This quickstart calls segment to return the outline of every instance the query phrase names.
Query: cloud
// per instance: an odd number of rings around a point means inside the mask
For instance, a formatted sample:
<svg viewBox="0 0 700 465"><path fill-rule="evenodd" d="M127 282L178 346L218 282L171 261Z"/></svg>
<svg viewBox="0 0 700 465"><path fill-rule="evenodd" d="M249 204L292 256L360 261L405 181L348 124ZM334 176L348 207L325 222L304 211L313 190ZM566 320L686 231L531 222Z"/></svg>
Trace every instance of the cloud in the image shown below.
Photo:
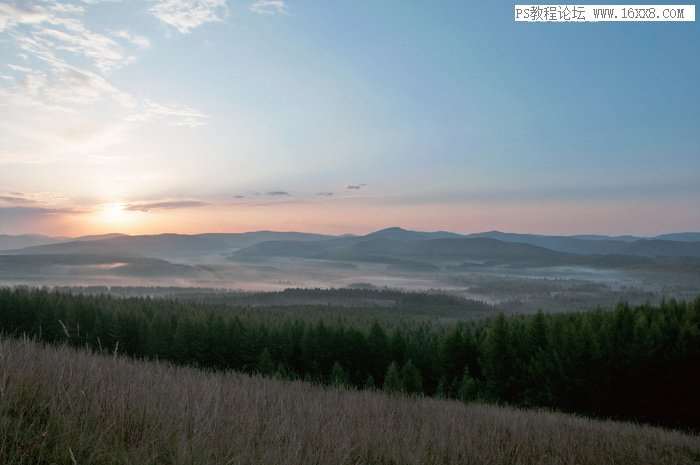
<svg viewBox="0 0 700 465"><path fill-rule="evenodd" d="M116 84L109 75L112 71L134 63L139 52L150 46L150 39L122 28L107 29L98 22L91 22L97 15L89 14L103 7L99 1L21 0L7 2L0 1L0 43L6 46L9 58L13 52L17 57L15 64L7 59L0 66L0 140L11 140L12 144L0 150L0 165L17 164L41 164L80 156L99 157L106 148L128 140L128 133L143 125L160 122L174 126L197 127L206 124L208 116L192 107L171 102L160 103L143 96L135 96Z"/></svg>
<svg viewBox="0 0 700 465"><path fill-rule="evenodd" d="M256 0L249 6L249 10L255 13L260 14L268 15L281 14L287 14L288 11L285 0Z"/></svg>
<svg viewBox="0 0 700 465"><path fill-rule="evenodd" d="M38 207L16 206L12 206L8 207L0 207L0 220L7 220L22 219L34 217L41 217L50 215L73 214L80 214L85 212L69 208L50 208Z"/></svg>
<svg viewBox="0 0 700 465"><path fill-rule="evenodd" d="M30 206L12 206L6 207L0 206L0 232L7 234L20 234L29 231L35 232L59 223L63 223L67 217L83 214L87 212L68 208L49 208Z"/></svg>
<svg viewBox="0 0 700 465"><path fill-rule="evenodd" d="M150 48L151 44L150 40L146 37L141 35L133 34L126 30L121 30L117 31L112 31L112 36L125 40L133 45L138 47L144 49Z"/></svg>
<svg viewBox="0 0 700 465"><path fill-rule="evenodd" d="M56 60L47 70L34 69L22 66L14 65L8 65L18 75L14 85L6 90L0 89L0 95L4 95L7 101L15 104L35 106L42 106L48 109L67 111L74 111L74 105L85 105L108 99L124 107L134 107L136 103L135 99L127 93L119 90L103 77L91 71L75 67Z"/></svg>
<svg viewBox="0 0 700 465"><path fill-rule="evenodd" d="M209 205L208 203L199 201L189 200L184 200L180 201L168 201L145 203L128 204L123 208L128 211L148 212L152 210L165 210L182 209L203 207Z"/></svg>
<svg viewBox="0 0 700 465"><path fill-rule="evenodd" d="M12 193L7 195L0 195L0 202L11 204L17 204L21 205L26 204L33 204L37 201L30 199L26 198L20 194Z"/></svg>
<svg viewBox="0 0 700 465"><path fill-rule="evenodd" d="M39 208L53 208L58 204L67 200L63 195L53 192L41 192L27 193L12 191L7 191L5 192L0 192L0 206L10 207L21 206L30 206Z"/></svg>
<svg viewBox="0 0 700 465"><path fill-rule="evenodd" d="M129 56L119 44L108 36L88 30L81 21L73 18L53 18L51 23L62 27L39 27L31 36L40 46L59 51L69 52L86 58L94 62L98 69L104 72L119 68L133 61L133 57Z"/></svg>
<svg viewBox="0 0 700 465"><path fill-rule="evenodd" d="M244 199L247 198L243 195L234 195L233 198L236 199Z"/></svg>
<svg viewBox="0 0 700 465"><path fill-rule="evenodd" d="M346 186L346 189L351 190L359 190L366 186L366 184L351 184Z"/></svg>
<svg viewBox="0 0 700 465"><path fill-rule="evenodd" d="M334 193L332 192L319 192L315 195L325 197L330 197L334 196Z"/></svg>
<svg viewBox="0 0 700 465"><path fill-rule="evenodd" d="M134 57L128 55L120 45L108 36L91 30L85 26L82 17L85 11L83 6L59 2L55 0L44 2L22 2L23 7L12 4L0 4L0 32L10 31L20 49L46 61L57 61L57 53L68 53L83 57L94 63L100 71L105 72L121 67L133 61Z"/></svg>
<svg viewBox="0 0 700 465"><path fill-rule="evenodd" d="M15 75L6 80L7 84L0 88L0 97L5 103L28 106L41 106L44 110L77 111L76 105L86 105L109 99L124 108L134 110L140 105L138 99L114 86L103 74L133 62L135 57L126 53L123 47L108 35L92 31L83 22L84 7L50 0L45 2L20 6L0 4L0 32L7 31L24 57L31 56L44 64L40 67L15 64L8 65ZM184 105L163 105L147 99L140 103L141 108L138 116L128 115L128 121L147 121L166 118L175 125L192 127L203 125L206 115ZM126 41L142 49L150 46L149 38L124 30L109 31L112 37ZM71 54L86 58L98 69L100 73L69 63L68 58ZM212 4L225 0L209 0L204 2L183 2L179 3Z"/></svg>
<svg viewBox="0 0 700 465"><path fill-rule="evenodd" d="M183 105L168 105L160 104L146 99L139 111L128 116L126 120L132 122L145 122L155 120L166 120L177 126L197 127L206 124L206 120L208 116L190 107Z"/></svg>
<svg viewBox="0 0 700 465"><path fill-rule="evenodd" d="M19 25L27 25L38 24L48 20L51 16L51 12L47 9L36 5L18 5L7 3L0 3L0 32Z"/></svg>
<svg viewBox="0 0 700 465"><path fill-rule="evenodd" d="M281 196L290 196L290 194L288 192L284 191L268 191L270 192L266 192L265 195L270 196L280 197Z"/></svg>
<svg viewBox="0 0 700 465"><path fill-rule="evenodd" d="M185 34L205 23L212 22L221 22L228 13L228 8L225 0L156 0L154 6L148 11L161 21L173 27L181 33Z"/></svg>

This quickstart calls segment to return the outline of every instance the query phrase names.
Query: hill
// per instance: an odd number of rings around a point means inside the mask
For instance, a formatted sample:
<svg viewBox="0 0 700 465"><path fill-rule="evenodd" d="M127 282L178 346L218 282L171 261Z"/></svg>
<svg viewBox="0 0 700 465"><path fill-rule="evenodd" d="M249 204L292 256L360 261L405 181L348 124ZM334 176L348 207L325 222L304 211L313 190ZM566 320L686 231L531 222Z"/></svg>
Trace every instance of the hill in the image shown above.
<svg viewBox="0 0 700 465"><path fill-rule="evenodd" d="M558 264L567 262L567 255L543 248L524 244L506 242L485 238L455 238L403 240L369 235L368 236L318 241L299 242L283 241L262 242L238 251L231 256L235 259L244 259L274 257L292 257L316 259L391 263L403 260L419 263L436 263L475 260L499 264L503 263L520 264Z"/></svg>
<svg viewBox="0 0 700 465"><path fill-rule="evenodd" d="M694 273L700 268L700 242L622 237L590 236L552 236L506 233L495 231L464 236L446 231L424 232L392 227L373 232L363 236L332 236L308 233L263 231L231 234L220 233L191 235L169 234L132 236L120 234L81 237L72 240L25 247L0 252L0 256L62 256L108 257L116 262L127 262L137 258L149 258L166 262L192 265L237 266L230 274L215 272L214 279L251 279L254 284L256 275L268 280L266 273L249 266L263 262L282 279L286 279L284 273L276 268L281 266L288 272L300 274L299 261L279 260L292 258L326 262L307 262L305 279L316 281L335 266L355 267L357 263L386 265L384 271L395 276L421 273L425 275L443 272L466 272L493 267L523 268L582 267L605 269ZM15 238L13 243L20 244L29 240L42 241L59 239L40 238ZM692 233L682 233L681 238L693 238ZM164 267L151 265L153 271ZM146 275L156 276L149 271L142 271Z"/></svg>
<svg viewBox="0 0 700 465"><path fill-rule="evenodd" d="M417 465L490 464L552 465L556 464L683 465L696 463L700 455L700 441L697 437L655 428L539 411L532 411L432 399L384 395L380 392L328 389L298 381L291 382L234 374L211 373L154 362L133 361L111 355L105 356L64 348L44 347L33 342L2 339L0 345L2 357L3 400L0 404L0 436L4 438L0 454L0 462L7 465L60 464L107 464L162 465L235 463L240 465L373 464Z"/></svg>
<svg viewBox="0 0 700 465"><path fill-rule="evenodd" d="M6 250L15 249L50 244L60 242L67 240L66 238L62 238L39 235L0 235L0 250Z"/></svg>
<svg viewBox="0 0 700 465"><path fill-rule="evenodd" d="M655 239L686 242L700 242L700 232L688 232L684 233L673 233L660 235L655 237Z"/></svg>
<svg viewBox="0 0 700 465"><path fill-rule="evenodd" d="M414 231L408 230L398 227L390 227L370 233L364 236L366 239L375 238L387 239L404 240L440 239L451 238L459 238L464 236L456 233L443 231L430 232Z"/></svg>
<svg viewBox="0 0 700 465"><path fill-rule="evenodd" d="M167 260L177 260L201 258L208 255L218 255L265 241L278 240L299 241L324 239L330 237L325 235L288 232L279 232L261 231L257 232L230 234L200 234L196 235L168 234L133 236L113 234L102 237L98 236L85 238L53 244L22 248L3 252L9 254L31 255L36 254L44 255L53 254L107 255L127 257L134 256L157 258Z"/></svg>
<svg viewBox="0 0 700 465"><path fill-rule="evenodd" d="M53 254L45 255L0 255L0 278L9 278L13 279L76 276L95 277L110 275L128 277L196 277L200 271L193 266L173 263L163 260L147 257L111 256L107 255Z"/></svg>
<svg viewBox="0 0 700 465"><path fill-rule="evenodd" d="M590 254L612 254L619 253L626 246L629 241L613 239L599 236L594 238L588 237L551 236L544 235L524 234L508 233L496 231L490 231L471 235L468 237L486 238L495 239L500 241L527 244L545 248L560 252L585 255Z"/></svg>

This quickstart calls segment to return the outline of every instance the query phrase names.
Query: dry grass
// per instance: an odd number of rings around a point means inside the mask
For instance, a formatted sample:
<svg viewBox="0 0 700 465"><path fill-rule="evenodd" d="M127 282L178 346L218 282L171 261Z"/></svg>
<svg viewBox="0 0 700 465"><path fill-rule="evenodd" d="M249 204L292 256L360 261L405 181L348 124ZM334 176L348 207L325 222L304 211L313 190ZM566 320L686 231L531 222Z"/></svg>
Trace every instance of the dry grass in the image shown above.
<svg viewBox="0 0 700 465"><path fill-rule="evenodd" d="M44 347L31 341L1 340L0 345L0 461L3 465L36 464L297 464L302 465L371 464L665 464L674 465L700 463L700 437L633 424L599 421L540 411L527 411L448 401L391 397L378 393L326 389L299 382L286 382L234 374L219 374L155 363L94 355L65 348Z"/></svg>

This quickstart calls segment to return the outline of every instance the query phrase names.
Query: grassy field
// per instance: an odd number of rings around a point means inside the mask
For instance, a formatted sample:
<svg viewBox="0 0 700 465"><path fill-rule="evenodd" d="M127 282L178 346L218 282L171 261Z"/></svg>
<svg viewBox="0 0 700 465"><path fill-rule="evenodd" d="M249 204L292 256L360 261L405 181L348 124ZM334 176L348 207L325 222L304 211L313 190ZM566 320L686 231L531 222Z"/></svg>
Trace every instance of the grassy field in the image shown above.
<svg viewBox="0 0 700 465"><path fill-rule="evenodd" d="M5 465L52 464L88 465L113 464L440 464L687 464L700 462L700 438L671 431L625 423L601 421L542 411L529 411L423 398L392 397L378 392L327 389L301 382L290 382L235 374L209 373L194 369L94 354L63 347L45 347L29 340L0 339L0 463Z"/></svg>

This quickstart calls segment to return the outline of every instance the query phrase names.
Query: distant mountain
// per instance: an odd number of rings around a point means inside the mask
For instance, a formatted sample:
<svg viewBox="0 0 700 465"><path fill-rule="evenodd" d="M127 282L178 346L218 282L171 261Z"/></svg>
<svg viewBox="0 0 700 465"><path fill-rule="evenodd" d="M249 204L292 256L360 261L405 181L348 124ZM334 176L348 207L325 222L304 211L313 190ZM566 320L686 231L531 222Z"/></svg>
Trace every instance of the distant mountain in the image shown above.
<svg viewBox="0 0 700 465"><path fill-rule="evenodd" d="M662 237L680 237L686 239L683 241L637 238L633 236L618 236L614 237L589 235L569 236L556 236L507 233L496 231L473 234L466 237L485 237L507 242L512 242L533 245L560 252L581 255L625 255L651 257L661 256L672 257L700 257L700 242L689 242L695 233L670 234Z"/></svg>
<svg viewBox="0 0 700 465"><path fill-rule="evenodd" d="M578 235L568 236L575 239L594 240L611 240L618 241L631 242L642 239L644 237L629 235L613 236L603 235L587 234Z"/></svg>
<svg viewBox="0 0 700 465"><path fill-rule="evenodd" d="M93 235L81 236L71 240L74 241L90 241L107 239L111 239L121 237L128 237L128 235L120 233L109 233L107 234L97 235Z"/></svg>
<svg viewBox="0 0 700 465"><path fill-rule="evenodd" d="M0 250L16 249L35 246L55 243L65 241L67 238L45 236L43 235L0 235Z"/></svg>
<svg viewBox="0 0 700 465"><path fill-rule="evenodd" d="M548 266L573 265L603 267L618 267L647 266L651 263L659 263L658 258L677 259L684 261L700 259L700 242L689 241L695 233L670 234L663 237L676 237L687 240L638 239L627 236L612 238L604 236L557 236L507 233L495 231L466 235L442 231L424 232L391 227L361 236L332 236L304 233L263 231L233 234L201 234L193 235L171 234L131 236L120 234L86 236L66 241L43 236L1 236L10 247L0 255L47 255L133 258L140 257L180 263L212 263L225 258L251 262L276 257L290 257L327 260L342 263L358 262L387 264L396 269L411 271L428 271L447 266L467 267L478 265ZM666 260L664 266L671 267L677 263Z"/></svg>
<svg viewBox="0 0 700 465"><path fill-rule="evenodd" d="M377 238L401 240L414 240L433 239L456 238L463 237L465 236L455 233L442 231L430 232L413 231L404 229L399 227L390 227L365 235L364 238Z"/></svg>
<svg viewBox="0 0 700 465"><path fill-rule="evenodd" d="M299 242L281 240L260 242L232 253L231 258L238 261L252 261L277 257L289 257L350 262L383 263L408 270L430 270L436 266L467 267L482 265L547 266L584 266L617 268L624 267L646 267L659 265L657 258L681 258L696 267L695 259L700 257L700 243L664 241L654 239L620 240L598 238L594 239L584 239L564 236L546 236L505 233L495 231L465 236L452 233L426 233L404 230L400 228L389 228L358 237L337 237L330 239ZM663 266L675 266L679 263L666 260Z"/></svg>
<svg viewBox="0 0 700 465"><path fill-rule="evenodd" d="M198 276L201 270L192 266L172 263L159 259L139 257L125 258L121 256L115 257L104 255L82 255L76 254L68 255L52 254L50 255L0 255L0 278L10 277L14 279L23 278L38 278L57 277L61 278L85 276L103 276L108 275L126 277L173 277L192 278Z"/></svg>
<svg viewBox="0 0 700 465"><path fill-rule="evenodd" d="M291 232L279 232L262 231L249 233L231 234L207 234L191 235L169 234L135 236L119 235L110 235L105 238L96 237L91 239L83 238L67 242L29 247L1 252L5 254L34 255L47 255L51 254L68 255L72 254L85 255L105 255L127 257L149 257L175 261L180 260L195 259L210 255L229 254L235 250L253 245L260 242L276 240L301 241L315 241L333 237L331 236Z"/></svg>
<svg viewBox="0 0 700 465"><path fill-rule="evenodd" d="M689 242L700 242L700 232L687 232L683 233L677 233L665 234L654 237L656 239L672 241Z"/></svg>
<svg viewBox="0 0 700 465"><path fill-rule="evenodd" d="M500 241L528 244L560 252L584 255L599 254L616 254L621 252L628 244L628 240L619 240L607 238L603 236L594 236L594 239L584 239L585 236L556 236L525 234L507 233L496 231L472 234L466 237L478 237L496 239Z"/></svg>
<svg viewBox="0 0 700 465"><path fill-rule="evenodd" d="M240 250L233 254L231 258L245 260L278 257L290 257L314 259L371 262L394 264L405 262L413 268L428 268L430 264L469 261L487 262L493 264L562 264L567 262L567 255L547 249L526 244L512 243L486 238L468 238L464 237L429 239L400 240L370 234L359 238L337 238L332 240L300 242L280 241L262 242Z"/></svg>
<svg viewBox="0 0 700 465"><path fill-rule="evenodd" d="M654 257L700 257L700 242L684 242L667 240L651 239L644 239L627 244L629 245L620 251L625 255L630 255Z"/></svg>

